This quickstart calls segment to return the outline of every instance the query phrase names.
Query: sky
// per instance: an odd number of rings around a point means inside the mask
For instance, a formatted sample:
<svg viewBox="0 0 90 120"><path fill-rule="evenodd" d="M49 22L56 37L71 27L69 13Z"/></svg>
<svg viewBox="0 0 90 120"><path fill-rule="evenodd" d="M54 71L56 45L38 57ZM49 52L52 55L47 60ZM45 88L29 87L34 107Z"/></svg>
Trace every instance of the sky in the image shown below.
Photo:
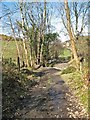
<svg viewBox="0 0 90 120"><path fill-rule="evenodd" d="M51 23L55 28L54 32L58 32L60 36L60 39L63 41L65 41L69 39L69 37L64 35L65 34L61 33L61 30L64 29L65 30L61 21L60 17L56 17L56 16L54 13L51 20ZM9 28L4 27L4 22L7 21L7 18L4 18L0 20L0 34L7 34L11 32ZM13 4L15 2L5 2L3 3L11 9L9 10L13 10L13 12L15 8ZM20 14L19 13L15 13L12 17L13 20L20 19L19 16L20 18ZM0 3L0 9L1 7L0 12L0 16L4 15L6 13L4 12L3 11L2 3ZM88 28L85 28L84 32L87 33L88 33ZM79 26L81 26L81 22L79 22ZM5 1L9 1L11 0L7 0ZM2 0L4 1L6 0ZM56 11L55 12L56 14Z"/></svg>
<svg viewBox="0 0 90 120"><path fill-rule="evenodd" d="M76 2L74 1L83 2L88 2L90 0L67 0L70 2ZM29 2L33 2L38 1L39 2L43 2L44 0L24 0L22 1ZM46 0L48 2L63 2L65 0ZM21 0L2 0L0 1L9 2L17 2Z"/></svg>

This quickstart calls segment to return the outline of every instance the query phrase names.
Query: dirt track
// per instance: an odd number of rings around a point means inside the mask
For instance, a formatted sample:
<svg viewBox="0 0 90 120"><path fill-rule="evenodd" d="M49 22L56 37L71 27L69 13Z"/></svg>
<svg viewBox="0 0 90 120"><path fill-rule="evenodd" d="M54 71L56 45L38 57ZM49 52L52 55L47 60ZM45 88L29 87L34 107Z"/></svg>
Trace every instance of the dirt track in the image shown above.
<svg viewBox="0 0 90 120"><path fill-rule="evenodd" d="M34 87L29 89L26 97L20 101L19 101L21 104L19 108L15 114L16 118L79 118L77 117L81 118L86 116L84 108L79 104L77 99L70 91L68 87L62 79L61 77L60 79L60 71L54 68L44 68L43 70L39 71L40 73L40 80L38 85L34 86Z"/></svg>

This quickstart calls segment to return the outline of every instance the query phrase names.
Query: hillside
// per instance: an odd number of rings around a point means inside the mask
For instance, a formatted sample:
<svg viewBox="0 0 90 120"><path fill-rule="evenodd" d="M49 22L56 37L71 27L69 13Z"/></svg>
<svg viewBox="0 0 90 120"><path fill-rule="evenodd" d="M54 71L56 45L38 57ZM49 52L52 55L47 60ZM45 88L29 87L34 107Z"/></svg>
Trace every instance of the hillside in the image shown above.
<svg viewBox="0 0 90 120"><path fill-rule="evenodd" d="M0 34L0 40L9 41L14 41L14 38L11 36L6 35L2 34ZM17 38L17 40L20 40L20 38Z"/></svg>

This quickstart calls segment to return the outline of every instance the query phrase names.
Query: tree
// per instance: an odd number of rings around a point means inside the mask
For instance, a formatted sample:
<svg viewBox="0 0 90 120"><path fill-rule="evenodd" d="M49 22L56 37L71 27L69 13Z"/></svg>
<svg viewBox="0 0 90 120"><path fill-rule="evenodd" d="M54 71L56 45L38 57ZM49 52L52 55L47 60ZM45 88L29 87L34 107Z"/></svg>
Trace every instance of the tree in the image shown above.
<svg viewBox="0 0 90 120"><path fill-rule="evenodd" d="M10 16L8 16L10 23L11 28L13 35L16 45L17 51L17 63L19 71L20 71L20 58L21 60L20 52L17 40L16 38L14 29L12 23Z"/></svg>
<svg viewBox="0 0 90 120"><path fill-rule="evenodd" d="M67 28L69 35L71 43L72 51L72 52L74 56L74 58L76 62L77 67L79 70L79 65L80 63L77 52L75 45L75 40L72 28L71 19L70 14L70 10L68 5L68 1L66 0L64 0L65 6L66 15L67 21Z"/></svg>
<svg viewBox="0 0 90 120"><path fill-rule="evenodd" d="M74 24L75 22L75 28L74 32L76 36L77 37L80 35L81 35L84 30L84 29L87 25L87 14L88 10L89 6L88 8L88 3L86 2L80 2L82 3L78 2L73 2L72 5L72 14L74 14L75 19ZM81 22L81 26L80 27L79 22ZM79 38L77 38L77 39L78 39Z"/></svg>
<svg viewBox="0 0 90 120"><path fill-rule="evenodd" d="M25 37L24 28L24 23L25 25L24 20L25 18L24 17L23 8L24 10L23 6L24 7L22 0L20 3L20 9L22 22L22 27L23 39L23 45L25 53L26 61L26 66L29 67L28 54L26 44L25 38L26 39Z"/></svg>
<svg viewBox="0 0 90 120"><path fill-rule="evenodd" d="M60 42L60 40L58 40L58 35L59 37L58 33L47 33L49 34L45 34L45 39L44 37L45 42L44 43L44 55L43 53L45 61L48 62L49 58L50 60L53 55L54 57L56 52L60 53L58 52L60 46L61 49L60 45L59 47L56 46L58 46ZM58 44L58 45L57 45L57 44Z"/></svg>
<svg viewBox="0 0 90 120"><path fill-rule="evenodd" d="M65 1L65 0L64 1L64 3L57 4L60 6L57 6L58 12L59 10L60 17L62 21L64 27L62 33L63 31L65 35L69 36L70 39L70 35L68 31L68 27L67 23L71 24L70 25L70 26L74 40L75 48L77 47L76 44L76 40L78 43L78 37L83 34L84 31L87 26L87 17L88 7L89 9L88 4L88 2L77 2L79 1L75 2L69 2L69 4L67 0L66 1L68 5L64 5L66 4ZM71 52L74 58L74 53L72 50ZM67 6L68 10L66 10L65 6ZM67 15L68 17L70 20L67 20ZM78 52L76 48L77 55L79 51ZM67 13L68 15L65 14Z"/></svg>
<svg viewBox="0 0 90 120"><path fill-rule="evenodd" d="M48 8L48 5L50 4L46 3L46 0L42 3L34 2L35 3L28 2L24 2L21 0L20 1L18 5L18 12L20 15L20 19L14 19L14 23L15 21L17 25L17 30L14 32L17 32L17 34L22 41L23 44L22 49L24 49L24 52L22 52L22 55L23 62L25 62L27 66L28 66L28 68L30 63L30 67L33 68L37 65L41 65L45 66L44 63L49 60L50 55L49 53L50 49L50 45L54 39L57 35L53 33L53 35L50 30L51 25L50 24L51 18L50 14L51 16L50 5ZM46 57L46 53L47 51L47 55ZM25 57L25 61L24 60L24 59ZM24 58L23 56L25 56ZM21 46L20 47L21 49Z"/></svg>

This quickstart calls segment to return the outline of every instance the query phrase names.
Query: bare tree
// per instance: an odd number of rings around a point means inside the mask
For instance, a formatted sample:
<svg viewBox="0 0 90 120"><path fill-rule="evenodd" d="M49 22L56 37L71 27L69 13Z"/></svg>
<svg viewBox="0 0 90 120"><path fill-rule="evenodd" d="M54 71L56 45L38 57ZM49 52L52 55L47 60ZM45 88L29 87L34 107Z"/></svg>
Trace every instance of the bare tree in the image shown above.
<svg viewBox="0 0 90 120"><path fill-rule="evenodd" d="M75 45L75 39L72 28L71 19L70 14L70 10L68 5L68 1L66 0L64 0L65 8L67 21L67 28L69 35L71 43L72 51L72 52L74 56L74 58L76 62L77 67L79 70L79 65L80 63L77 52Z"/></svg>
<svg viewBox="0 0 90 120"><path fill-rule="evenodd" d="M69 36L71 43L70 41L71 45L71 52L73 57L71 58L75 57L73 58L76 59L77 63L78 66L79 63L78 52L76 46L77 48L76 44L76 40L78 42L77 40L80 35L82 35L83 32L85 27L87 26L87 18L86 20L87 16L87 12L88 8L87 2L77 2L79 1L75 2L72 2L68 3L68 0L64 0L64 2L60 3L58 7L57 8L59 12L61 20L62 20L63 25L65 29L62 31L68 36Z"/></svg>
<svg viewBox="0 0 90 120"><path fill-rule="evenodd" d="M88 3L86 2L80 2L82 3L78 2L73 2L72 5L72 14L74 14L75 19L74 24L75 22L75 35L79 35L82 34L82 33L84 29L87 25L87 17L88 7ZM80 27L79 22L81 22L81 26Z"/></svg>
<svg viewBox="0 0 90 120"><path fill-rule="evenodd" d="M28 54L26 45L25 41L26 43L25 39L24 26L24 18L25 20L23 10L24 9L23 6L23 1L21 0L20 3L20 9L22 22L22 27L23 39L23 44L25 53L26 61L26 66L29 67Z"/></svg>
<svg viewBox="0 0 90 120"><path fill-rule="evenodd" d="M20 72L20 58L21 60L20 52L17 39L16 38L15 32L13 26L10 16L8 16L11 28L13 35L16 45L17 51L17 62L19 70Z"/></svg>

